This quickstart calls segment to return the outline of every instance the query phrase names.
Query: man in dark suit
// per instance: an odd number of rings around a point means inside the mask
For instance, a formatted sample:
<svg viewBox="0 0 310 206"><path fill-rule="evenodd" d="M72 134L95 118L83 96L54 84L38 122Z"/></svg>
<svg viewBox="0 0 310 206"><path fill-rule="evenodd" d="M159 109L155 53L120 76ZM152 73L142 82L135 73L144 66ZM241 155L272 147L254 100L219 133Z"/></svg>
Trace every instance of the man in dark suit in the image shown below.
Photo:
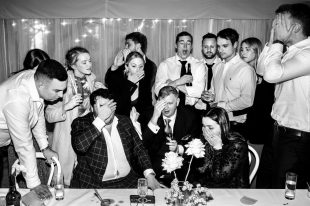
<svg viewBox="0 0 310 206"><path fill-rule="evenodd" d="M125 70L125 61L127 56L130 52L135 51L139 52L143 57L145 62L144 67L144 78L139 82L144 86L139 89L141 94L145 94L144 99L143 97L143 102L139 101L135 107L139 113L144 112L148 110L152 107L152 101L155 101L155 96L153 87L157 70L156 64L146 56L147 46L147 39L145 35L139 32L133 32L126 35L125 40L125 48L120 51L115 58L114 62L110 68L107 71L105 78L106 85L110 90L110 85L114 83L113 89L118 91L119 89L115 87L114 78L112 77L123 75ZM118 107L116 110L116 114L120 114L129 115L128 111L124 111L124 107ZM120 84L120 90L123 85Z"/></svg>
<svg viewBox="0 0 310 206"><path fill-rule="evenodd" d="M132 188L137 186L137 180L140 176L132 165L138 165L147 179L149 187L154 189L160 186L155 178L155 174L152 168L150 159L144 147L129 118L122 116L115 116L116 103L111 98L107 89L99 89L90 94L90 102L93 111L86 115L78 118L73 121L71 134L72 140L72 145L77 155L78 164L74 170L73 178L71 182L71 187L76 188Z"/></svg>
<svg viewBox="0 0 310 206"><path fill-rule="evenodd" d="M165 153L171 151L176 152L182 155L184 152L184 145L192 138L199 137L200 129L199 119L192 111L182 107L178 107L180 101L178 92L173 86L164 86L159 92L158 100L155 105L153 113L147 124L142 123L148 121L141 121L143 134L143 141L146 148L148 149L154 170L163 183L167 185L170 184L171 178L162 168L162 160L165 156ZM185 177L183 170L178 170L177 173L179 179L184 179ZM185 160L182 164L186 164Z"/></svg>

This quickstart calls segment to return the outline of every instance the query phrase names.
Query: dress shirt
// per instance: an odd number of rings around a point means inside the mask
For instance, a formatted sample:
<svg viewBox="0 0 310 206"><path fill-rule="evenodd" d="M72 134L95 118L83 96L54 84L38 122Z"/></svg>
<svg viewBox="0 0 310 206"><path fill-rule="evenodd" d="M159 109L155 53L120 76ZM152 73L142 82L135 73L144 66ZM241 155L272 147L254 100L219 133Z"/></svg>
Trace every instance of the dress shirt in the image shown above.
<svg viewBox="0 0 310 206"><path fill-rule="evenodd" d="M115 116L112 123L111 134L109 133L105 127L106 124L101 119L97 117L93 122L93 124L99 131L103 131L102 132L106 142L108 154L108 161L107 165L102 181L106 181L116 179L127 176L129 173L131 169L128 161L126 157L125 153L119 133L117 129L118 120L117 116L116 118ZM154 173L153 169L147 169L144 171L144 175L146 178L149 174Z"/></svg>
<svg viewBox="0 0 310 206"><path fill-rule="evenodd" d="M48 146L48 137L46 134L45 120L43 111L44 105L43 99L40 98L35 84L34 76L35 70L29 70L16 74L7 80L0 85L0 147L8 145L12 140L20 161L20 164L26 168L26 173L24 175L28 188L32 188L37 186L41 183L38 175L35 151L33 144L32 136L34 136L40 148L43 149Z"/></svg>
<svg viewBox="0 0 310 206"><path fill-rule="evenodd" d="M203 64L198 60L191 56L184 60L191 64L191 70L193 78L192 86L185 86L187 93L186 97L185 104L190 105L194 105L201 96L201 94L205 86L205 68ZM168 85L167 82L169 79L173 81L179 79L181 74L181 63L178 61L181 60L178 55L174 55L176 56L171 57L160 63L157 72L155 80L155 92L157 96L160 89L165 86Z"/></svg>
<svg viewBox="0 0 310 206"><path fill-rule="evenodd" d="M258 73L263 74L265 81L276 83L275 90L275 102L272 109L271 116L277 121L279 125L307 132L310 132L310 64L310 37L289 47L285 54L282 53L283 46L280 44L273 44L269 47L266 45L258 61Z"/></svg>
<svg viewBox="0 0 310 206"><path fill-rule="evenodd" d="M165 120L167 119L171 119L170 120L169 124L172 130L172 135L174 132L174 127L177 113L177 109L174 114L170 117L169 118L162 115L163 116L159 118L163 118L163 121L166 122ZM154 125L151 121L149 121L148 126L151 131L155 134L157 134L160 128L158 125ZM178 145L178 152L179 154L183 154L184 153L184 149L182 145Z"/></svg>
<svg viewBox="0 0 310 206"><path fill-rule="evenodd" d="M233 116L232 112L245 109L252 106L254 100L256 84L256 75L254 69L248 64L243 61L238 54L228 62L220 62L214 66L214 73L211 88L215 95L215 102L217 102L219 107L224 108L228 113L230 121L235 121L240 123L244 123L246 119L246 114L241 115L237 116Z"/></svg>

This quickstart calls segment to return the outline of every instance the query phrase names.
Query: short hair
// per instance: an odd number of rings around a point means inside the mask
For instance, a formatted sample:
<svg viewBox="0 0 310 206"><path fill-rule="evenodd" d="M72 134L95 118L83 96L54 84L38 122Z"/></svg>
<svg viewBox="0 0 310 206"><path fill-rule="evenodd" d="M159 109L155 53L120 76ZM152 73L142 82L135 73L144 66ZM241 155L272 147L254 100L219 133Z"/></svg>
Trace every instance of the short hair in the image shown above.
<svg viewBox="0 0 310 206"><path fill-rule="evenodd" d="M28 69L32 69L37 66L38 66L41 61L48 59L50 59L49 55L44 51L40 49L33 49L28 51L23 62L23 64L24 70Z"/></svg>
<svg viewBox="0 0 310 206"><path fill-rule="evenodd" d="M224 29L218 32L217 37L218 39L219 37L227 40L230 40L233 45L236 42L238 42L239 36L238 32L235 30L231 28L227 28L225 29Z"/></svg>
<svg viewBox="0 0 310 206"><path fill-rule="evenodd" d="M255 67L257 66L257 62L262 50L263 46L261 42L258 38L252 37L250 37L245 39L241 42L240 47L241 49L242 44L245 43L251 47L254 51L255 55Z"/></svg>
<svg viewBox="0 0 310 206"><path fill-rule="evenodd" d="M158 95L158 99L162 98L166 98L164 97L171 95L169 94L173 94L177 99L179 96L179 94L177 90L172 86L165 86L161 88Z"/></svg>
<svg viewBox="0 0 310 206"><path fill-rule="evenodd" d="M97 97L101 97L105 99L109 99L109 100L113 99L112 94L108 91L110 90L106 89L101 88L99 89L98 89L94 91L91 93L89 98L90 100L90 104L93 108L96 103Z"/></svg>
<svg viewBox="0 0 310 206"><path fill-rule="evenodd" d="M205 34L202 38L202 43L205 39L209 39L214 38L216 41L216 37L217 38L215 34L211 33L209 33Z"/></svg>
<svg viewBox="0 0 310 206"><path fill-rule="evenodd" d="M277 14L283 13L287 13L291 15L292 18L300 23L302 27L303 34L306 36L310 36L310 6L306 4L301 3L298 3L294 4L284 4L280 6L279 7L275 12Z"/></svg>
<svg viewBox="0 0 310 206"><path fill-rule="evenodd" d="M66 81L68 77L67 71L66 70L63 65L58 62L58 61L52 59L48 59L43 61L38 65L38 67L34 75L35 79L46 78L51 79L49 80L56 79L60 81Z"/></svg>
<svg viewBox="0 0 310 206"><path fill-rule="evenodd" d="M125 62L126 65L128 65L131 60L135 58L139 58L142 59L144 64L145 64L144 58L143 57L139 52L135 51L131 52L127 55Z"/></svg>
<svg viewBox="0 0 310 206"><path fill-rule="evenodd" d="M202 116L203 118L208 117L214 121L218 124L219 124L221 131L221 136L223 143L227 143L227 142L229 138L230 128L230 124L228 115L225 109L218 107L214 107L209 110L205 110L202 114Z"/></svg>
<svg viewBox="0 0 310 206"><path fill-rule="evenodd" d="M144 54L146 54L147 50L147 39L145 35L139 32L133 32L128 34L127 34L125 38L125 40L131 39L135 44L140 43L141 45L141 49Z"/></svg>
<svg viewBox="0 0 310 206"><path fill-rule="evenodd" d="M180 38L180 37L185 36L189 36L191 38L191 42L193 45L193 37L190 33L186 31L181 31L183 32L178 33L176 37L176 42L175 43L177 44Z"/></svg>
<svg viewBox="0 0 310 206"><path fill-rule="evenodd" d="M83 53L88 53L89 55L89 51L86 49L82 47L75 47L71 48L71 49L67 51L66 56L65 54L66 66L69 68L67 69L72 69L72 67L71 66L75 64L78 60L78 56Z"/></svg>

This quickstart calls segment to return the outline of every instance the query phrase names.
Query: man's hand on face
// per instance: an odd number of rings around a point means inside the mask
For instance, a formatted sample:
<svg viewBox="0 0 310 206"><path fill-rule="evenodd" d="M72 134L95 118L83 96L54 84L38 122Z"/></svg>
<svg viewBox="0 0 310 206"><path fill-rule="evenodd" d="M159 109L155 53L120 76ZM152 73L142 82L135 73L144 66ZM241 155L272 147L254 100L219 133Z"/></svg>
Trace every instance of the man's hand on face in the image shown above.
<svg viewBox="0 0 310 206"><path fill-rule="evenodd" d="M116 70L119 67L123 64L124 64L127 56L131 51L129 49L125 48L121 50L120 50L116 56L114 60L114 62L111 68L112 71Z"/></svg>
<svg viewBox="0 0 310 206"><path fill-rule="evenodd" d="M32 189L33 190L34 190L38 197L42 200L49 199L53 197L47 185L43 185L41 184L37 186Z"/></svg>
<svg viewBox="0 0 310 206"><path fill-rule="evenodd" d="M129 74L127 78L127 79L135 84L136 84L142 79L143 79L145 74L143 69L142 69L137 72L133 74Z"/></svg>
<svg viewBox="0 0 310 206"><path fill-rule="evenodd" d="M292 23L290 23L286 14L278 14L276 17L276 19L274 25L275 34L274 40L279 40L285 43L287 42L291 35L295 26L295 24L291 22Z"/></svg>
<svg viewBox="0 0 310 206"><path fill-rule="evenodd" d="M113 116L116 109L116 102L115 102L112 100L108 100L108 102L103 102L104 99L100 98L98 98L96 103L95 106L95 110L99 118L107 124L112 116Z"/></svg>
<svg viewBox="0 0 310 206"><path fill-rule="evenodd" d="M155 125L157 125L158 118L161 116L162 111L165 107L166 105L166 101L163 99L159 99L156 103L154 107L153 115L151 119L151 122Z"/></svg>

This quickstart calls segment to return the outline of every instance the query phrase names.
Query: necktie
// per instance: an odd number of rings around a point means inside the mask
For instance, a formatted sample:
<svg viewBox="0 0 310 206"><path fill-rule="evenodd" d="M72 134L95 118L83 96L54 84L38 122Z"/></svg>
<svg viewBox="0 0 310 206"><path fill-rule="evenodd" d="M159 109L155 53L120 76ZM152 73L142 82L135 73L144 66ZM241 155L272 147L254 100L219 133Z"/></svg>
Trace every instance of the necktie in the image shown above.
<svg viewBox="0 0 310 206"><path fill-rule="evenodd" d="M166 119L164 120L165 122L165 127L164 131L166 135L166 137L172 138L172 130L170 124L169 124L171 120L170 119Z"/></svg>
<svg viewBox="0 0 310 206"><path fill-rule="evenodd" d="M207 86L207 90L209 90L211 86L211 82L213 75L212 68L214 64L214 63L210 65L206 63L206 65L208 68L208 79Z"/></svg>
<svg viewBox="0 0 310 206"><path fill-rule="evenodd" d="M181 72L180 77L186 74L186 65L187 61L183 61L179 60L182 65L181 68Z"/></svg>
<svg viewBox="0 0 310 206"><path fill-rule="evenodd" d="M186 65L187 61L183 61L179 60L182 65L181 68L181 72L180 77L181 77L186 74ZM185 105L185 94L183 92L179 92L180 103L180 107L182 105Z"/></svg>

